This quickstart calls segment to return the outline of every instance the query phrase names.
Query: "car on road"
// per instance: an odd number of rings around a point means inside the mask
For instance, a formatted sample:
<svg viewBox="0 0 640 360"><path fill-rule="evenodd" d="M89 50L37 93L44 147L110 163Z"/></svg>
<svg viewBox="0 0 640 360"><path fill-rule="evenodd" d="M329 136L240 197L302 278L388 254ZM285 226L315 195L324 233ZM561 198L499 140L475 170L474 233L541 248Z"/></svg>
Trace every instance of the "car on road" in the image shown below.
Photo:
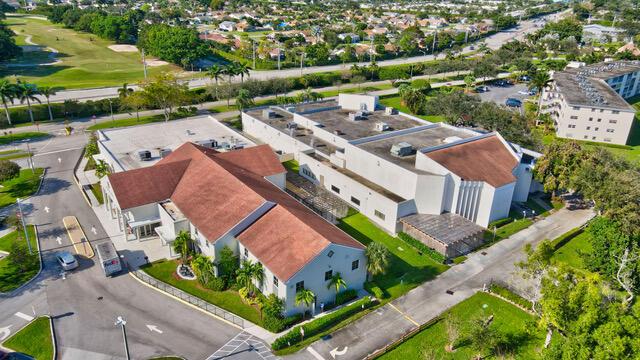
<svg viewBox="0 0 640 360"><path fill-rule="evenodd" d="M61 266L63 270L68 271L72 270L78 267L79 265L77 260L74 255L67 251L62 251L62 252L57 253L56 258L58 262Z"/></svg>
<svg viewBox="0 0 640 360"><path fill-rule="evenodd" d="M519 80L525 82L529 82L531 80L530 76L526 75L521 75L523 76L520 76Z"/></svg>
<svg viewBox="0 0 640 360"><path fill-rule="evenodd" d="M505 101L505 105L509 107L521 107L522 105L522 101L518 99L514 98L509 98Z"/></svg>
<svg viewBox="0 0 640 360"><path fill-rule="evenodd" d="M488 92L490 87L482 85L484 86L477 86L475 89L475 90L477 93L481 93Z"/></svg>

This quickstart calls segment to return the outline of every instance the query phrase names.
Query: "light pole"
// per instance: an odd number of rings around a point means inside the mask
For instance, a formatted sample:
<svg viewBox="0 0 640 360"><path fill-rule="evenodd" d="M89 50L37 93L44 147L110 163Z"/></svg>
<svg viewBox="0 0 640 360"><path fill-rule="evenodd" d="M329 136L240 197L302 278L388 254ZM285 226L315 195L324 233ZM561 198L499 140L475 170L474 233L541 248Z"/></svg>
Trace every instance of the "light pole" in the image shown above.
<svg viewBox="0 0 640 360"><path fill-rule="evenodd" d="M122 330L124 344L125 354L127 360L130 360L130 356L128 346L126 333L125 324L126 326L126 321L122 316L118 316L115 323L115 326L121 326Z"/></svg>
<svg viewBox="0 0 640 360"><path fill-rule="evenodd" d="M27 146L28 162L33 174L35 173L35 172L32 155L30 149L30 145L29 143L30 139L25 139L24 142L25 142Z"/></svg>
<svg viewBox="0 0 640 360"><path fill-rule="evenodd" d="M304 59L305 53L303 52L301 53L300 64L300 75L302 78L303 74L303 69Z"/></svg>
<svg viewBox="0 0 640 360"><path fill-rule="evenodd" d="M145 58L145 53L144 49L141 49L141 53L143 66L144 78L146 81L147 77L147 66Z"/></svg>
<svg viewBox="0 0 640 360"><path fill-rule="evenodd" d="M28 234L28 231L25 223L24 216L21 206L21 200L22 199L18 198L16 200L18 205L20 218L23 228L28 248L29 252L29 254L32 254L32 250Z"/></svg>
<svg viewBox="0 0 640 360"><path fill-rule="evenodd" d="M113 111L112 102L111 98L108 99L110 106L110 113L112 122L116 121L114 119Z"/></svg>

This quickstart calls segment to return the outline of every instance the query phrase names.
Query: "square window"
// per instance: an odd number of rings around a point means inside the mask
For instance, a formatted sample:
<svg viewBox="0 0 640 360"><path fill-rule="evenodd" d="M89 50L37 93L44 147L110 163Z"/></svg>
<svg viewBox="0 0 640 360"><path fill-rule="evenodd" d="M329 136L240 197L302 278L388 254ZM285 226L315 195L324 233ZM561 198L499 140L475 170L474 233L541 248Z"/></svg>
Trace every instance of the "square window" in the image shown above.
<svg viewBox="0 0 640 360"><path fill-rule="evenodd" d="M332 250L330 250L327 255L330 259L334 254L334 251Z"/></svg>
<svg viewBox="0 0 640 360"><path fill-rule="evenodd" d="M304 289L304 281L301 281L296 283L296 292L298 292Z"/></svg>
<svg viewBox="0 0 640 360"><path fill-rule="evenodd" d="M588 135L584 135L583 139L584 137L584 139L588 139Z"/></svg>
<svg viewBox="0 0 640 360"><path fill-rule="evenodd" d="M587 125L586 130L590 130L591 128L592 127L588 126Z"/></svg>
<svg viewBox="0 0 640 360"><path fill-rule="evenodd" d="M609 123L612 124L616 124L617 122L617 120L609 120Z"/></svg>
<svg viewBox="0 0 640 360"><path fill-rule="evenodd" d="M594 136L593 135L592 140L596 140L596 136Z"/></svg>
<svg viewBox="0 0 640 360"><path fill-rule="evenodd" d="M598 131L600 129L597 127L596 126L595 131Z"/></svg>
<svg viewBox="0 0 640 360"><path fill-rule="evenodd" d="M589 121L593 121L593 117L589 117Z"/></svg>
<svg viewBox="0 0 640 360"><path fill-rule="evenodd" d="M352 262L352 270L355 270L359 268L359 260L356 260Z"/></svg>
<svg viewBox="0 0 640 360"><path fill-rule="evenodd" d="M602 120L603 119L599 118L598 117L597 122L601 122Z"/></svg>
<svg viewBox="0 0 640 360"><path fill-rule="evenodd" d="M338 194L340 193L340 189L337 187L333 185L331 185L331 190Z"/></svg>
<svg viewBox="0 0 640 360"><path fill-rule="evenodd" d="M383 220L385 220L385 214L384 214L377 210L375 210L374 213L375 216Z"/></svg>
<svg viewBox="0 0 640 360"><path fill-rule="evenodd" d="M247 248L245 248L244 251L244 256L247 257L249 256L249 253Z"/></svg>
<svg viewBox="0 0 640 360"><path fill-rule="evenodd" d="M351 197L351 202L357 205L360 205L360 200L352 196Z"/></svg>
<svg viewBox="0 0 640 360"><path fill-rule="evenodd" d="M279 283L278 279L274 276L273 277L273 283L274 287L278 287Z"/></svg>
<svg viewBox="0 0 640 360"><path fill-rule="evenodd" d="M331 279L333 275L333 274L332 270L330 270L325 272L325 281L327 281Z"/></svg>
<svg viewBox="0 0 640 360"><path fill-rule="evenodd" d="M621 111L614 110L613 109L612 114L619 114L620 112Z"/></svg>

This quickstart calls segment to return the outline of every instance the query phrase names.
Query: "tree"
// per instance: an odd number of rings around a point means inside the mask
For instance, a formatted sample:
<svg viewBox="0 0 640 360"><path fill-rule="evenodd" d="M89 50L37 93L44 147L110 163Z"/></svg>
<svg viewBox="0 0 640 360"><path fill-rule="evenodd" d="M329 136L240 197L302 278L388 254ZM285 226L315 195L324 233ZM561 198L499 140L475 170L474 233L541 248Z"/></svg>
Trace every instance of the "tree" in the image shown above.
<svg viewBox="0 0 640 360"><path fill-rule="evenodd" d="M475 83L476 79L475 77L471 75L468 75L464 77L465 88L466 92L471 92L471 90L473 86Z"/></svg>
<svg viewBox="0 0 640 360"><path fill-rule="evenodd" d="M347 286L345 281L342 277L340 273L341 272L334 273L327 285L327 289L334 288L336 293L336 302L337 300L337 296L341 288L345 288L345 290Z"/></svg>
<svg viewBox="0 0 640 360"><path fill-rule="evenodd" d="M99 149L97 142L97 137L94 132L90 134L89 140L86 146L85 145L85 150L84 157L88 159L97 154L100 152Z"/></svg>
<svg viewBox="0 0 640 360"><path fill-rule="evenodd" d="M253 98L248 90L244 89L240 89L236 98L235 103L237 107L240 111L242 111L247 108L255 105Z"/></svg>
<svg viewBox="0 0 640 360"><path fill-rule="evenodd" d="M551 259L555 250L549 241L542 241L534 250L530 244L525 245L524 251L527 257L526 261L520 262L516 264L521 271L520 273L524 279L529 281L524 283L528 286L525 290L528 300L531 301L531 309L534 313L539 314L537 303L539 299L542 282L547 270L550 265Z"/></svg>
<svg viewBox="0 0 640 360"><path fill-rule="evenodd" d="M455 346L460 334L460 323L457 317L456 317L449 311L444 318L444 325L448 340L448 344L446 346L446 351L451 352L455 350Z"/></svg>
<svg viewBox="0 0 640 360"><path fill-rule="evenodd" d="M477 78L481 78L485 82L487 78L496 76L498 74L498 70L495 64L488 59L484 59L479 62L473 69L473 75Z"/></svg>
<svg viewBox="0 0 640 360"><path fill-rule="evenodd" d="M231 65L235 68L234 72L235 74L240 76L241 78L241 83L243 83L244 79L245 76L249 77L250 75L250 67L245 64L246 63L236 62L238 63L234 63Z"/></svg>
<svg viewBox="0 0 640 360"><path fill-rule="evenodd" d="M2 62L13 59L17 57L22 54L22 48L16 45L14 32L2 24L0 24L0 62Z"/></svg>
<svg viewBox="0 0 640 360"><path fill-rule="evenodd" d="M630 254L629 248L626 248L621 256L617 258L618 268L616 275L616 279L621 288L622 288L627 292L628 296L624 299L623 304L628 307L631 303L637 290L635 284L638 280L634 278L637 277L637 262L640 257L640 255L637 250L631 255Z"/></svg>
<svg viewBox="0 0 640 360"><path fill-rule="evenodd" d="M278 318L282 318L285 308L285 304L283 300L279 298L275 293L270 293L262 303L262 312L268 317Z"/></svg>
<svg viewBox="0 0 640 360"><path fill-rule="evenodd" d="M5 111L6 118L9 125L12 125L10 113L8 107L8 102L11 102L13 104L14 99L17 97L17 92L16 85L12 83L5 79L0 79L0 98L2 101Z"/></svg>
<svg viewBox="0 0 640 360"><path fill-rule="evenodd" d="M425 110L426 101L426 97L420 90L413 87L408 87L410 88L405 88L401 96L402 103L414 114L423 114Z"/></svg>
<svg viewBox="0 0 640 360"><path fill-rule="evenodd" d="M302 304L303 304L307 307L311 306L315 300L315 295L311 290L304 288L303 288L298 291L297 292L295 298L295 305L298 306ZM303 312L303 320L305 316Z"/></svg>
<svg viewBox="0 0 640 360"><path fill-rule="evenodd" d="M538 159L534 172L535 179L539 181L544 187L545 192L551 192L555 193L560 190L570 189L573 184L573 178L585 156L583 150L577 142L573 141L556 141L546 147L543 156Z"/></svg>
<svg viewBox="0 0 640 360"><path fill-rule="evenodd" d="M108 164L103 160L98 160L98 161L95 166L95 173L98 178L101 178L110 174L111 170Z"/></svg>
<svg viewBox="0 0 640 360"><path fill-rule="evenodd" d="M252 264L250 260L243 260L240 267L236 271L236 281L238 285L242 288L246 288L248 289L252 287Z"/></svg>
<svg viewBox="0 0 640 360"><path fill-rule="evenodd" d="M13 162L8 160L0 160L0 183L14 178L18 177L20 172L20 166Z"/></svg>
<svg viewBox="0 0 640 360"><path fill-rule="evenodd" d="M232 95L231 86L232 80L237 74L238 68L234 66L232 64L224 67L224 74L228 76L227 87L226 97L227 101L227 106L230 106L230 99Z"/></svg>
<svg viewBox="0 0 640 360"><path fill-rule="evenodd" d="M121 109L129 111L135 111L136 115L136 120L139 121L140 119L139 114L140 110L145 109L148 105L148 96L146 96L144 92L140 91L136 92L133 92L120 100L120 105Z"/></svg>
<svg viewBox="0 0 640 360"><path fill-rule="evenodd" d="M529 85L529 90L537 89L539 95L538 106L538 112L540 111L540 107L542 100L542 94L543 90L551 81L549 74L545 71L536 71L531 78Z"/></svg>
<svg viewBox="0 0 640 360"><path fill-rule="evenodd" d="M39 260L36 254L29 254L29 250L25 244L17 241L15 241L10 245L9 255L7 255L7 260L23 272L27 271L32 268L35 262Z"/></svg>
<svg viewBox="0 0 640 360"><path fill-rule="evenodd" d="M167 73L163 73L158 75L153 79L147 82L141 83L142 92L148 104L163 109L164 120L169 122L174 107L185 104L188 99L188 89L186 84L179 83L174 75Z"/></svg>
<svg viewBox="0 0 640 360"><path fill-rule="evenodd" d="M366 256L368 260L367 269L370 274L374 276L378 274L384 274L386 271L390 261L390 253L388 249L382 244L377 242L371 242L367 248L366 252Z"/></svg>
<svg viewBox="0 0 640 360"><path fill-rule="evenodd" d="M484 354L485 354L492 349L496 341L497 335L495 330L490 326L493 321L493 314L487 318L481 317L477 317L471 320L469 329L468 330L468 337L472 346L478 353L475 359L482 359Z"/></svg>
<svg viewBox="0 0 640 360"><path fill-rule="evenodd" d="M49 116L49 120L53 122L53 116L51 107L50 102L50 97L56 94L57 89L50 87L40 87L39 89L39 93L44 96L45 96L47 103L48 110Z"/></svg>
<svg viewBox="0 0 640 360"><path fill-rule="evenodd" d="M205 256L201 254L196 254L192 260L191 265L199 281L203 285L208 285L209 281L214 275L213 264L210 257Z"/></svg>
<svg viewBox="0 0 640 360"><path fill-rule="evenodd" d="M199 38L197 30L181 26L172 26L165 24L152 24L143 26L138 37L138 47L143 49L149 54L178 65L187 65L192 64L199 59L208 55L210 51L202 39Z"/></svg>
<svg viewBox="0 0 640 360"><path fill-rule="evenodd" d="M218 268L221 275L226 278L228 283L235 281L235 274L239 267L238 258L234 255L233 251L229 247L225 245L221 250L219 254L218 264Z"/></svg>
<svg viewBox="0 0 640 360"><path fill-rule="evenodd" d="M35 96L40 93L35 85L26 83L18 80L16 86L16 93L21 103L27 103L28 111L32 124L34 121L33 113L31 107L31 102L35 101L39 103L42 102Z"/></svg>
<svg viewBox="0 0 640 360"><path fill-rule="evenodd" d="M189 232L185 231L180 231L173 242L172 245L173 250L177 253L180 254L181 262L184 266L188 263L188 259L191 254L193 241Z"/></svg>
<svg viewBox="0 0 640 360"><path fill-rule="evenodd" d="M224 69L218 65L212 65L207 71L207 76L208 74L209 78L215 81L215 99L217 100L219 99L218 92L218 88L219 80L223 78L222 77L224 73Z"/></svg>
<svg viewBox="0 0 640 360"><path fill-rule="evenodd" d="M121 100L124 99L133 93L135 91L131 88L129 88L127 83L123 83L123 86L119 88L118 89L118 96Z"/></svg>

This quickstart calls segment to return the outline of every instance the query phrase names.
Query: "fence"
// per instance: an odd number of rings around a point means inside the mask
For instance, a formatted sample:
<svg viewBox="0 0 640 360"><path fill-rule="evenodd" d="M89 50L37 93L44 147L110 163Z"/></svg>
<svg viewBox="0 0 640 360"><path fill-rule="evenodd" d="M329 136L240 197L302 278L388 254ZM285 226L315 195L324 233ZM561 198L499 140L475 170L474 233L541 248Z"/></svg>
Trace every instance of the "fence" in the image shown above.
<svg viewBox="0 0 640 360"><path fill-rule="evenodd" d="M207 312L230 322L244 329L251 324L246 324L244 319L230 312L220 308L201 299L156 279L141 270L137 270L132 272L134 276L140 280L166 293L178 298Z"/></svg>

